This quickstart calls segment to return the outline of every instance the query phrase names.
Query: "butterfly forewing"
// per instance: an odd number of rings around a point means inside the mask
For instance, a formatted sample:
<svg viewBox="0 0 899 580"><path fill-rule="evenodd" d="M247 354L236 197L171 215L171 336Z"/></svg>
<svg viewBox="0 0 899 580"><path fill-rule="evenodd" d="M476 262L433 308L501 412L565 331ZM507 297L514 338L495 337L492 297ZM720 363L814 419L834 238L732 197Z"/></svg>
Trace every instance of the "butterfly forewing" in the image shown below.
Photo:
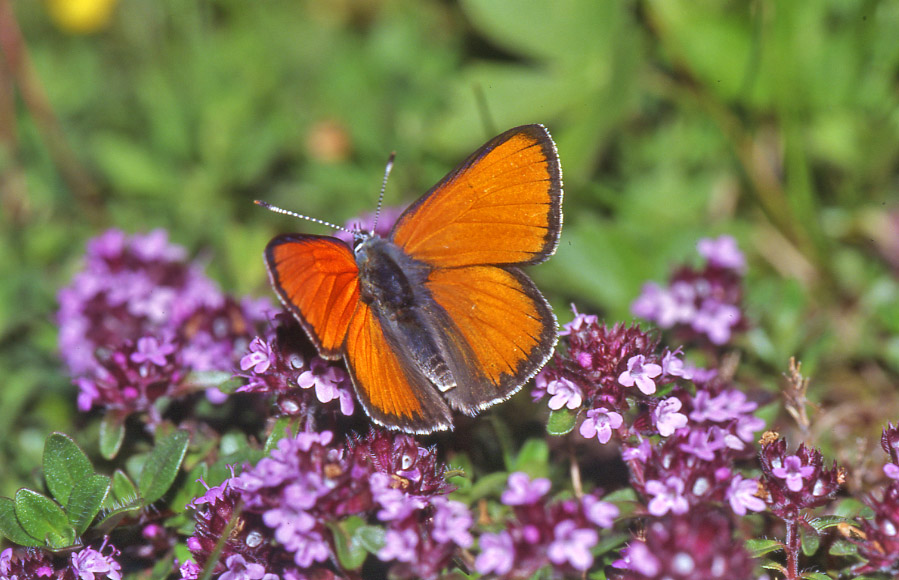
<svg viewBox="0 0 899 580"><path fill-rule="evenodd" d="M269 243L265 253L267 266L272 283L282 302L296 316L312 339L321 355L328 358L336 358L340 356L346 333L359 302L358 268L350 248L338 239L325 236L295 234L278 236Z"/></svg>
<svg viewBox="0 0 899 580"><path fill-rule="evenodd" d="M392 231L392 240L411 256L436 267L450 267L485 264L529 264L541 262L551 255L557 245L561 224L561 172L554 144L545 128L539 125L529 125L512 129L491 140L448 175L402 215Z"/></svg>

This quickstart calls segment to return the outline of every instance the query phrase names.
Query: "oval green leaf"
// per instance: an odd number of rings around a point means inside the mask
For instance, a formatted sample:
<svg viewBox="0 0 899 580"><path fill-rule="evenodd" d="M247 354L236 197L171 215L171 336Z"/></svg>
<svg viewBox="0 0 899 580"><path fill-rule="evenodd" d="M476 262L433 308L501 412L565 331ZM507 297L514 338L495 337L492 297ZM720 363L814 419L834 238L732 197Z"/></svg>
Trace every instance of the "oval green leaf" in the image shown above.
<svg viewBox="0 0 899 580"><path fill-rule="evenodd" d="M172 484L177 475L189 444L189 432L182 430L178 430L158 441L143 466L138 485L141 496L147 504L151 503L161 498Z"/></svg>
<svg viewBox="0 0 899 580"><path fill-rule="evenodd" d="M68 519L62 508L51 499L34 491L26 489L20 489L15 495L15 515L21 525L30 536L44 541L46 546L52 549L60 549L73 545L76 536L74 528L69 524Z"/></svg>
<svg viewBox="0 0 899 580"><path fill-rule="evenodd" d="M114 459L120 449L125 437L125 416L117 412L111 412L106 414L100 424L99 437L99 443L101 455L108 460Z"/></svg>
<svg viewBox="0 0 899 580"><path fill-rule="evenodd" d="M811 556L816 552L820 546L821 539L817 531L812 526L800 526L800 534L801 548L804 555Z"/></svg>
<svg viewBox="0 0 899 580"><path fill-rule="evenodd" d="M139 494L137 488L128 476L122 470L118 469L113 473L112 490L112 499L119 505L126 505L134 502L139 499Z"/></svg>
<svg viewBox="0 0 899 580"><path fill-rule="evenodd" d="M343 567L349 570L357 570L361 568L367 556L367 552L365 548L360 542L356 534L365 522L359 516L353 516L343 520L329 525L335 542L335 550L339 561Z"/></svg>
<svg viewBox="0 0 899 580"><path fill-rule="evenodd" d="M547 423L547 431L550 435L557 436L565 435L573 430L577 419L577 414L565 408L551 411Z"/></svg>
<svg viewBox="0 0 899 580"><path fill-rule="evenodd" d="M751 539L746 541L745 545L752 558L758 558L766 554L782 550L784 546L783 543L776 540L766 539Z"/></svg>
<svg viewBox="0 0 899 580"><path fill-rule="evenodd" d="M113 530L121 521L127 517L137 517L144 506L141 500L136 500L130 504L118 507L110 511L105 513L101 520L93 527L92 532L101 535L107 534Z"/></svg>
<svg viewBox="0 0 899 580"><path fill-rule="evenodd" d="M75 484L71 494L66 509L68 520L78 536L82 535L87 529L94 518L98 514L111 486L110 478L99 474L95 474Z"/></svg>
<svg viewBox="0 0 899 580"><path fill-rule="evenodd" d="M289 416L285 416L277 419L265 444L263 450L264 454L268 455L273 449L277 447L278 442L282 439L296 433L295 419Z"/></svg>
<svg viewBox="0 0 899 580"><path fill-rule="evenodd" d="M357 528L354 533L354 540L369 553L375 554L381 550L386 544L385 538L386 532L384 528L378 526L368 525L362 525Z"/></svg>
<svg viewBox="0 0 899 580"><path fill-rule="evenodd" d="M801 577L808 580L832 580L832 577L824 573L813 571L802 572Z"/></svg>
<svg viewBox="0 0 899 580"><path fill-rule="evenodd" d="M89 459L76 443L66 434L55 432L48 436L45 442L43 453L43 462L44 476L49 490L53 496L61 505L66 506L73 488L78 482L86 479L93 475L93 468Z"/></svg>
<svg viewBox="0 0 899 580"><path fill-rule="evenodd" d="M549 474L549 447L545 439L529 438L523 444L514 461L511 471L525 471L532 477L543 477Z"/></svg>
<svg viewBox="0 0 899 580"><path fill-rule="evenodd" d="M44 543L29 535L19 522L15 513L15 503L12 499L5 497L0 497L0 533L13 543L28 547L40 547Z"/></svg>

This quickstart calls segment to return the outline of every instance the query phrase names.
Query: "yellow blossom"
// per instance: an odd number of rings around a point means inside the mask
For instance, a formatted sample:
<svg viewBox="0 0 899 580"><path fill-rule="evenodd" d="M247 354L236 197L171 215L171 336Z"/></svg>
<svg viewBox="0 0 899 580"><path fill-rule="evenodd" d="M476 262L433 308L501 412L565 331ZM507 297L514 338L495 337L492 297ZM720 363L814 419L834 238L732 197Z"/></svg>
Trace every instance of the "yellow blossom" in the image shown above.
<svg viewBox="0 0 899 580"><path fill-rule="evenodd" d="M68 32L78 34L88 34L103 29L108 24L117 0L48 0L48 10L55 23L62 29Z"/></svg>

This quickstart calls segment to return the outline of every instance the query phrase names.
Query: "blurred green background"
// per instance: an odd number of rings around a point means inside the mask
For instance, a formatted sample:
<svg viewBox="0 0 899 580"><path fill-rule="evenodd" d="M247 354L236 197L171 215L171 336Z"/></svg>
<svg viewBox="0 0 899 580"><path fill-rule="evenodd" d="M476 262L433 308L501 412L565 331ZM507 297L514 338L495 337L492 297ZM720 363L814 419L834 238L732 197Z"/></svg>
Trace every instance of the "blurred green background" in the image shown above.
<svg viewBox="0 0 899 580"><path fill-rule="evenodd" d="M251 204L255 198L338 223L374 207L386 158L398 152L385 201L392 205L414 200L486 139L516 124L547 124L558 144L565 179L564 234L557 256L531 273L567 321L570 301L611 321L630 321L629 306L645 280L663 281L677 263L693 260L699 237L733 234L749 257L746 306L754 327L741 339L740 385L777 395L791 355L803 361L817 408L810 438L845 462L876 448L881 421L899 420L899 46L899 1L821 0L815 2L676 0L527 0L264 0L0 0L0 423L0 495L10 495L37 465L46 432L76 430L75 391L56 359L55 294L77 270L86 239L112 226L134 233L162 227L208 265L208 271L229 293L270 295L260 253L273 233L302 230L325 234L328 230L267 212Z"/></svg>

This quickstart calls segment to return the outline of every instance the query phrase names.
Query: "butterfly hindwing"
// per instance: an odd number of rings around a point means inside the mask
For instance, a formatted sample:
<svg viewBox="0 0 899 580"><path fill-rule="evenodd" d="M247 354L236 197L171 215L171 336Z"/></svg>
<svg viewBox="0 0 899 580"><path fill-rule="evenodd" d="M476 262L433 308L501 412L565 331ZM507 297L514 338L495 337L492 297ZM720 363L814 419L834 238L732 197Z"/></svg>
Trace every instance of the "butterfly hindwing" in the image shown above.
<svg viewBox="0 0 899 580"><path fill-rule="evenodd" d="M557 339L556 321L549 305L528 277L516 269L486 266L433 270L427 284L434 300L454 323L452 333L459 335L464 343L459 350L474 359L477 375L474 380L460 381L455 389L444 394L453 407L470 414L508 398L542 367L551 355Z"/></svg>
<svg viewBox="0 0 899 580"><path fill-rule="evenodd" d="M424 433L451 428L452 422L450 410L435 388L418 368L408 360L393 338L385 334L380 321L368 305L361 304L350 324L346 339L346 361L357 395L369 416L379 424L409 432Z"/></svg>
<svg viewBox="0 0 899 580"><path fill-rule="evenodd" d="M269 243L265 251L266 262L272 283L282 302L302 324L322 356L330 359L339 358L346 333L359 302L358 268L350 248L338 239L326 236L293 234L277 236Z"/></svg>

